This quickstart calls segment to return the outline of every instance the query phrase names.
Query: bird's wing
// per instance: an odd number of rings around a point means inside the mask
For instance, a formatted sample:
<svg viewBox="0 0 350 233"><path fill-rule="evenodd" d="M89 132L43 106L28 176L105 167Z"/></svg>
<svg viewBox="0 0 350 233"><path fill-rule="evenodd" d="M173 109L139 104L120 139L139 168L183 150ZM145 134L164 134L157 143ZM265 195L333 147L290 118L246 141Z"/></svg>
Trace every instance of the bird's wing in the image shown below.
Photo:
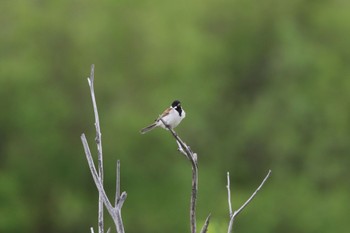
<svg viewBox="0 0 350 233"><path fill-rule="evenodd" d="M155 120L157 121L161 120L159 119L162 118L168 115L172 109L173 108L168 107L170 108L168 108Z"/></svg>

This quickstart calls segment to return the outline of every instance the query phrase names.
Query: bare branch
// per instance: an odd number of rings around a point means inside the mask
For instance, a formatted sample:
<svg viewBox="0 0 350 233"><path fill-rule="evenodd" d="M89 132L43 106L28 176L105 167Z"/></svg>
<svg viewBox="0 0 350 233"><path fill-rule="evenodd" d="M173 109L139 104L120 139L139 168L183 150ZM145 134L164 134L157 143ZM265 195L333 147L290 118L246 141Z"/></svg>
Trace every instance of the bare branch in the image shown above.
<svg viewBox="0 0 350 233"><path fill-rule="evenodd" d="M120 233L124 233L124 229L121 216L121 208L127 196L125 192L123 192L120 198L118 205L114 208L110 202L106 194L102 184L97 173L91 154L88 143L86 139L85 134L82 134L81 137L89 167L96 186L102 198L103 202L105 205L107 210L111 216L116 226L117 232Z"/></svg>
<svg viewBox="0 0 350 233"><path fill-rule="evenodd" d="M181 148L180 151L181 153L181 149L186 153L187 157L187 158L191 160L192 156L192 152L188 146L184 143L173 129L168 126L162 118L159 119L162 121L162 122L171 133L173 135L176 140L179 146L180 144Z"/></svg>
<svg viewBox="0 0 350 233"><path fill-rule="evenodd" d="M210 213L206 219L205 223L202 228L200 232L201 233L206 233L208 229L210 219L211 215Z"/></svg>
<svg viewBox="0 0 350 233"><path fill-rule="evenodd" d="M127 193L125 192L123 192L120 197L118 203L116 207L119 207L117 208L121 209L126 199L127 195Z"/></svg>
<svg viewBox="0 0 350 233"><path fill-rule="evenodd" d="M116 187L115 202L115 206L117 206L120 196L120 160L117 161L116 170Z"/></svg>
<svg viewBox="0 0 350 233"><path fill-rule="evenodd" d="M176 142L178 145L178 151L183 154L186 158L190 160L187 155L185 151L183 149L180 143L176 140Z"/></svg>
<svg viewBox="0 0 350 233"><path fill-rule="evenodd" d="M98 112L94 91L94 65L92 65L91 70L90 77L87 78L89 84L91 96L94 112L95 120L96 136L95 140L97 145L98 155L98 172L97 172L91 153L88 143L84 134L81 135L81 139L92 176L99 193L99 229L99 233L104 233L103 210L103 205L105 205L108 212L111 216L115 224L118 233L124 233L124 229L122 220L121 215L121 208L128 195L124 191L120 197L120 161L117 162L117 168L116 181L117 185L116 190L116 200L115 207L113 207L107 196L103 187L103 161L102 146L101 133ZM108 229L107 233L111 230ZM90 231L93 231L92 227Z"/></svg>
<svg viewBox="0 0 350 233"><path fill-rule="evenodd" d="M269 177L271 173L271 171L270 169L268 173L262 182L259 186L246 202L237 210L234 212L230 219L228 230L228 233L231 233L232 231L233 223L236 216L251 202L257 193L262 187L266 181Z"/></svg>
<svg viewBox="0 0 350 233"><path fill-rule="evenodd" d="M230 218L231 218L233 213L232 212L231 198L230 187L230 179L229 172L227 172L227 185L228 197L229 213Z"/></svg>
<svg viewBox="0 0 350 233"><path fill-rule="evenodd" d="M90 228L91 233L94 233L93 227Z"/></svg>
<svg viewBox="0 0 350 233"><path fill-rule="evenodd" d="M113 207L108 199L102 184L96 170L93 160L85 134L82 134L81 137L82 142L84 147L85 153L89 166L93 179L98 190L102 197L104 203L108 211L112 216L114 211L113 208Z"/></svg>
<svg viewBox="0 0 350 233"><path fill-rule="evenodd" d="M189 146L186 145L172 128L169 127L161 117L160 119L162 122L171 133L175 139L179 147L178 150L183 154L190 160L192 168L192 188L190 206L190 217L191 229L191 233L196 233L196 204L198 188L198 171L197 158L197 154L192 152L192 151Z"/></svg>
<svg viewBox="0 0 350 233"><path fill-rule="evenodd" d="M95 140L97 145L98 155L98 174L100 178L102 184L103 186L103 179L104 181L103 172L103 162L102 143L101 132L100 127L98 111L94 92L94 64L92 64L91 67L90 77L87 78L88 80L93 107L95 119L96 136ZM98 225L99 233L103 233L104 232L104 228L103 207L103 201L101 195L99 195L99 199L98 218Z"/></svg>

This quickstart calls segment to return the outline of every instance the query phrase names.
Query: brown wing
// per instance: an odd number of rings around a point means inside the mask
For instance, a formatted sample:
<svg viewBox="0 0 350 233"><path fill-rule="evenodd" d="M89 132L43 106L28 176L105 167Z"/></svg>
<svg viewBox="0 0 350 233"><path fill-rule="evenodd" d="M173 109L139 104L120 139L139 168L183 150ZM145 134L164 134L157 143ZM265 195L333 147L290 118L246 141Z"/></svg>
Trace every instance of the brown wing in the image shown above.
<svg viewBox="0 0 350 233"><path fill-rule="evenodd" d="M168 115L172 109L173 108L168 107L170 108L168 108L155 120L157 121L161 120L159 119L162 118Z"/></svg>

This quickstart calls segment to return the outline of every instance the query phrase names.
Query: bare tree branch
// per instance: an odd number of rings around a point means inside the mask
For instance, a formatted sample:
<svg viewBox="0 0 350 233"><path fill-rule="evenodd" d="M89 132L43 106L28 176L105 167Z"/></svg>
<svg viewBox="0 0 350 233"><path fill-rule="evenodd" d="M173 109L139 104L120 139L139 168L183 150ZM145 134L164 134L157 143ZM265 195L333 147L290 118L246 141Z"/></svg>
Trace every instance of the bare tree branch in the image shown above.
<svg viewBox="0 0 350 233"><path fill-rule="evenodd" d="M210 213L206 219L205 223L202 228L200 232L201 233L206 233L208 229L210 219L211 215Z"/></svg>
<svg viewBox="0 0 350 233"><path fill-rule="evenodd" d="M102 198L103 202L105 205L107 210L111 216L116 226L117 232L120 233L124 233L124 229L122 220L121 215L121 209L127 195L124 191L121 196L117 206L113 207L108 198L98 175L92 158L88 143L86 139L85 134L82 134L81 137L89 167L96 186Z"/></svg>
<svg viewBox="0 0 350 233"><path fill-rule="evenodd" d="M120 195L120 160L117 160L116 171L116 190L115 201L115 205L116 207L119 201Z"/></svg>
<svg viewBox="0 0 350 233"><path fill-rule="evenodd" d="M81 134L81 139L92 176L99 193L99 215L98 217L99 233L104 233L103 210L103 205L105 205L107 210L111 216L115 224L118 233L124 233L124 228L121 216L121 209L127 195L124 191L120 197L120 162L118 161L117 165L116 184L117 182L116 193L116 202L114 208L107 196L103 187L103 161L101 133L98 112L94 91L94 65L91 65L91 71L90 76L88 79L93 106L95 119L96 136L95 141L97 145L98 155L98 172L97 172L85 134ZM91 229L92 233L93 231L92 227ZM108 228L108 233L110 230Z"/></svg>
<svg viewBox="0 0 350 233"><path fill-rule="evenodd" d="M236 216L251 202L257 193L262 187L266 181L269 177L271 173L271 171L270 169L268 173L262 182L259 186L246 202L237 210L230 216L230 220L228 229L228 233L231 233L232 231L233 223ZM229 179L228 177L228 181L229 183ZM229 184L228 182L228 186L229 188ZM233 210L229 211L232 212L232 211ZM229 202L230 204L230 201Z"/></svg>
<svg viewBox="0 0 350 233"><path fill-rule="evenodd" d="M91 67L90 77L87 78L90 89L90 91L93 107L95 119L96 136L95 140L97 145L98 157L98 173L102 184L103 186L103 162L102 143L101 132L100 127L98 111L94 92L94 64L92 64ZM99 195L99 199L98 218L98 225L99 233L104 233L104 228L103 207L103 203L101 195Z"/></svg>
<svg viewBox="0 0 350 233"><path fill-rule="evenodd" d="M113 207L108 199L102 184L100 178L97 173L93 160L90 150L85 134L82 134L81 137L82 142L84 147L85 153L89 166L90 170L96 186L108 211L112 216L113 214Z"/></svg>
<svg viewBox="0 0 350 233"><path fill-rule="evenodd" d="M231 198L230 187L230 179L229 172L227 172L227 185L228 197L229 213L230 218L231 218L233 213L232 212Z"/></svg>
<svg viewBox="0 0 350 233"><path fill-rule="evenodd" d="M193 153L189 146L186 145L172 128L169 127L161 117L160 119L162 122L171 133L175 139L177 143L179 148L178 149L181 153L185 155L187 159L191 162L192 170L192 188L190 206L190 217L191 229L191 233L196 233L196 204L198 188L198 173L197 154Z"/></svg>

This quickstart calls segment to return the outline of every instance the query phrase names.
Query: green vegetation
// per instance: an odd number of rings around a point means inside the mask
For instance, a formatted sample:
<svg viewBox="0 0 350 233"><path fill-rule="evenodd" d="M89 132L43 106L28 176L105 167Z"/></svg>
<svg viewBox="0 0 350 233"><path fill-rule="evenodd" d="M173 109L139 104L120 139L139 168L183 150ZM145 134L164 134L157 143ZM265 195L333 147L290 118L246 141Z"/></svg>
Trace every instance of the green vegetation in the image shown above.
<svg viewBox="0 0 350 233"><path fill-rule="evenodd" d="M237 219L234 230L241 233L252 232L314 233L345 232L349 230L350 202L350 67L350 26L349 1L280 1L276 0L258 1L249 0L159 1L88 0L24 1L13 0L0 2L0 227L0 232L47 232L64 233L89 232L89 227L97 225L97 192L90 174L79 136L85 132L92 146L94 136L93 115L87 80L91 63L95 64L95 88L100 116L105 164L105 185L108 193L114 194L115 162L120 158L122 190L127 191L128 197L122 209L126 233L189 232L189 203L191 179L190 165L176 150L176 144L167 131L157 129L146 135L140 135L139 130L151 122L175 99L180 99L188 116L176 130L199 156L198 226L202 224L208 213L213 213L208 233L227 232L228 212L226 185L226 172L230 171L233 208L239 207L257 187L270 168L273 174L256 198ZM114 225L108 219L106 228Z"/></svg>

